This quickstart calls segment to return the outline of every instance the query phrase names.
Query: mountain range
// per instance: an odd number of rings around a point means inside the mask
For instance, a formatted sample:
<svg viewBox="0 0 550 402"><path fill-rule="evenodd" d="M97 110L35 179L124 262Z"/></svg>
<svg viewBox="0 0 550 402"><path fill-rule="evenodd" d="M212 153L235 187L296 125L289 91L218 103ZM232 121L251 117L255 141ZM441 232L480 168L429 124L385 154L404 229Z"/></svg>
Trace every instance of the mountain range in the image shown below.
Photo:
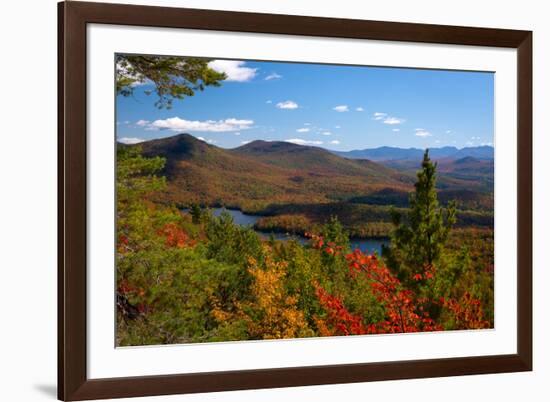
<svg viewBox="0 0 550 402"><path fill-rule="evenodd" d="M164 173L168 179L168 195L171 201L178 203L183 201L230 205L251 209L264 206L269 203L304 202L325 202L353 194L364 194L388 186L405 190L411 189L414 178L398 171L370 161L345 159L320 148L299 145L283 142L256 141L234 149L223 149L204 142L188 134L180 134L172 137L152 140L139 144L145 156L161 156L167 159Z"/></svg>
<svg viewBox="0 0 550 402"><path fill-rule="evenodd" d="M398 161L409 160L418 161L422 159L424 150L416 148L403 148L383 146L384 147L347 151L348 152L333 151L336 155L351 159L368 159L372 161ZM467 157L472 157L481 160L492 160L494 157L494 148L490 146L466 147L461 149L451 146L435 148L429 149L431 159L435 160L444 159L448 159L455 160Z"/></svg>
<svg viewBox="0 0 550 402"><path fill-rule="evenodd" d="M382 205L405 203L416 179L415 171L421 166L422 150L415 150L416 159L410 154L409 159L397 159L385 162L345 157L321 148L274 141L270 142L258 140L234 149L224 149L200 140L190 134L180 134L171 137L147 141L139 144L145 156L160 156L166 158L165 174L168 180L168 189L165 194L166 200L182 205L194 202L211 205L222 205L235 207L252 212L261 210L272 204L318 204L334 202L348 202ZM438 184L442 197L449 192L470 205L492 205L492 160L465 156L459 159L446 158L440 160ZM389 162L398 162L393 166Z"/></svg>

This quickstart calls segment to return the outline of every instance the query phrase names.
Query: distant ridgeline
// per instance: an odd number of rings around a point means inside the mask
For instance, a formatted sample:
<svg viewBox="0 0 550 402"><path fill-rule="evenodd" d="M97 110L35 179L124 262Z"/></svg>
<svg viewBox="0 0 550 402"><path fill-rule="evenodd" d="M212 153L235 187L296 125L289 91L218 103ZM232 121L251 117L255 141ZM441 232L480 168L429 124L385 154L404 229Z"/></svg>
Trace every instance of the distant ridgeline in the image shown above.
<svg viewBox="0 0 550 402"><path fill-rule="evenodd" d="M336 154L346 158L355 159L367 159L377 161L413 160L417 162L421 160L424 150L416 148L401 148L384 146L376 148L359 150L354 150L345 152L333 151ZM457 160L465 158L469 158L483 160L494 160L494 148L490 146L467 147L460 149L454 147L448 146L439 148L430 148L430 158L433 160L446 159Z"/></svg>

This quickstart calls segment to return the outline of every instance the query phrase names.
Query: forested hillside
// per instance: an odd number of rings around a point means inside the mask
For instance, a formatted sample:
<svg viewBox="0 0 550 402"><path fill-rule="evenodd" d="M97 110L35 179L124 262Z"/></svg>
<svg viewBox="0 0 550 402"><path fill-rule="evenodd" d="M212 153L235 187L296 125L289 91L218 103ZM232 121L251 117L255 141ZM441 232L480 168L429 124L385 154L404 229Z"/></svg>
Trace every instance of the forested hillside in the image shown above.
<svg viewBox="0 0 550 402"><path fill-rule="evenodd" d="M308 233L310 244L303 245L295 241L262 240L251 228L235 225L228 213L216 218L206 209L194 204L189 212L182 212L173 205L155 202L156 196L165 189L174 170L162 157L143 157L140 147L119 147L117 154L117 340L118 346L243 340L489 328L493 327L493 292L492 231L453 230L457 215L455 205L440 206L435 189L435 167L426 156L408 206L392 213L391 245L381 255L370 255L350 248L349 235L337 218L331 218L314 233Z"/></svg>
<svg viewBox="0 0 550 402"><path fill-rule="evenodd" d="M188 134L145 142L139 145L145 156L165 158L166 162L163 172L168 180L166 190L156 195L158 200L186 207L195 204L239 209L247 213L263 216L256 224L257 229L269 232L289 232L303 234L327 222L331 216L337 216L353 237L383 237L389 235L392 208L402 208L408 205L409 194L412 190L419 161L405 167L392 168L367 160L342 158L324 149L283 142L256 141L234 149L227 150L206 143ZM480 169L473 157L454 161L445 160L441 162L438 196L444 204L456 199L458 204L457 225L463 227L491 228L493 224L492 208L493 194L485 188L492 186L492 162L483 160L487 170Z"/></svg>

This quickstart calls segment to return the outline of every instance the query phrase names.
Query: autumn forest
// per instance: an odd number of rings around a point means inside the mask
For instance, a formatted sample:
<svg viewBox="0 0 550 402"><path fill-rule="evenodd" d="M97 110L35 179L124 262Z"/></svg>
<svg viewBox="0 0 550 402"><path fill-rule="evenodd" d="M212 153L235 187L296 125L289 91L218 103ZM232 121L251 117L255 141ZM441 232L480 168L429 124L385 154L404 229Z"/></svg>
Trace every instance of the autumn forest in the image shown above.
<svg viewBox="0 0 550 402"><path fill-rule="evenodd" d="M333 148L349 137L341 136L328 148L326 140L269 139L266 134L226 147L193 131L238 137L259 128L242 120L177 122L176 128L151 119L135 122L135 130L156 136L124 141L117 131L116 158L116 346L190 343L459 330L489 329L494 327L493 190L493 147L482 145L459 148L452 146L382 147L353 151ZM142 97L151 101L150 110L163 113L199 98L238 84L231 78L234 71L208 60L191 58L117 55L117 101L121 110ZM368 124L385 124L399 134L407 120L373 114ZM257 85L268 85L290 73L270 74ZM338 116L364 110L340 107L333 108ZM277 113L301 109L282 102ZM307 124L295 131L313 135L313 125ZM425 131L412 131L423 140L433 135ZM323 130L319 135L335 139L337 134ZM249 81L260 81L258 69Z"/></svg>

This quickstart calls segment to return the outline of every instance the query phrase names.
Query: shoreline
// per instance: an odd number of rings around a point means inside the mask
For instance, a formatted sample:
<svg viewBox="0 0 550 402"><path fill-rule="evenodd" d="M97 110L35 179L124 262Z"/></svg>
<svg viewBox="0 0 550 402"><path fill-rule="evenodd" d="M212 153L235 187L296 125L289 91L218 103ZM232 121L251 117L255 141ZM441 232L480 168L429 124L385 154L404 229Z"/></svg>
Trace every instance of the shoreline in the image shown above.
<svg viewBox="0 0 550 402"><path fill-rule="evenodd" d="M278 235L296 236L305 239L309 239L305 234L309 230L297 231L292 231L288 230L283 227L277 227L267 230L261 228L256 225L256 221L250 225L254 231L266 236L273 234ZM201 208L216 209L224 209L229 212L231 211L240 213L244 216L255 217L259 219L266 217L272 217L278 215L267 215L248 213L239 208L235 207L218 206L215 204L205 207L201 206ZM375 241L390 241L390 236L363 236L349 235L349 242L370 240ZM178 206L179 210L186 213L189 213L189 207Z"/></svg>

